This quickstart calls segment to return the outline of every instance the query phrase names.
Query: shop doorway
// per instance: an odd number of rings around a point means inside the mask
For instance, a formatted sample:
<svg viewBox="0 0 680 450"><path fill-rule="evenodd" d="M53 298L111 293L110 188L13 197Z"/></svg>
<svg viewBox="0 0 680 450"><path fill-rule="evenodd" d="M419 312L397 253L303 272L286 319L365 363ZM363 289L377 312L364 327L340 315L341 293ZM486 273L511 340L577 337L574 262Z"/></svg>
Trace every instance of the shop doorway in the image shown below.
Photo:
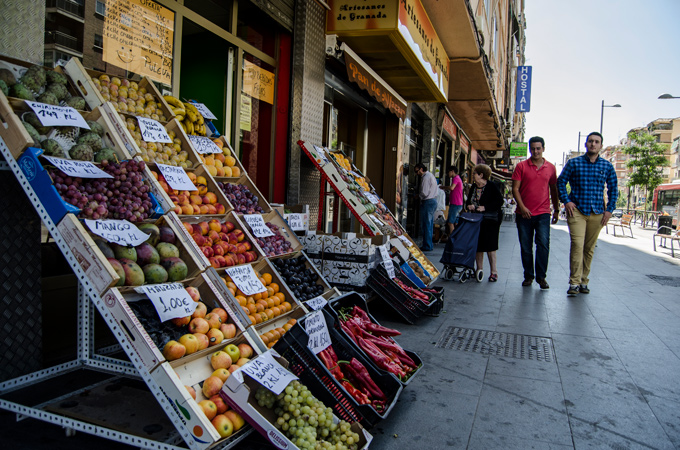
<svg viewBox="0 0 680 450"><path fill-rule="evenodd" d="M418 237L420 233L419 224L419 212L420 202L419 197L421 178L414 173L414 166L418 163L422 162L428 167L427 161L423 161L424 135L424 116L417 113L415 107L413 107L411 117L411 123L410 132L407 138L409 149L409 168L407 176L408 184L407 214L406 215L406 230L409 235L413 237Z"/></svg>

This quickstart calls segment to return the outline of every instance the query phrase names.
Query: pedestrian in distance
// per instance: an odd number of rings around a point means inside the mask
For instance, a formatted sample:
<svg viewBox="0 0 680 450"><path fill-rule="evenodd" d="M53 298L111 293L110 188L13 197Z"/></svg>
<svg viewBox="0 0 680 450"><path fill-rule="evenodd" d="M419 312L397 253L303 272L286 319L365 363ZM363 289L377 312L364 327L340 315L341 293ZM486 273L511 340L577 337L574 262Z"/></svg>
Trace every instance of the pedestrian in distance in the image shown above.
<svg viewBox="0 0 680 450"><path fill-rule="evenodd" d="M546 279L549 255L550 233L550 223L554 224L558 222L559 206L556 170L553 164L545 160L543 153L545 148L544 139L537 136L529 139L530 158L521 162L516 166L512 176L513 183L512 191L517 204L516 215L516 223L520 245L524 279L521 286L531 286L535 278L541 289L549 289L549 285ZM552 222L550 216L550 199L553 205ZM536 247L535 264L533 252L534 241Z"/></svg>
<svg viewBox="0 0 680 450"><path fill-rule="evenodd" d="M466 203L466 209L472 212L482 213L484 216L481 222L476 254L476 266L477 271L483 270L484 253L487 253L490 269L489 282L495 282L499 279L496 262L497 258L496 252L498 248L499 236L501 221L501 211L503 203L503 197L497 186L490 181L491 171L490 166L483 164L477 164L473 170L473 182Z"/></svg>
<svg viewBox="0 0 680 450"><path fill-rule="evenodd" d="M616 206L618 195L617 179L613 164L598 155L602 148L603 138L599 132L592 132L586 137L586 154L568 160L558 179L557 184L560 200L564 203L571 241L570 250L570 273L568 295L573 296L579 293L588 294L589 273L597 239L602 227L606 226ZM607 191L607 200L606 207L604 197L605 183ZM570 192L567 192L566 184L570 184Z"/></svg>
<svg viewBox="0 0 680 450"><path fill-rule="evenodd" d="M454 166L450 166L447 171L448 175L451 180L451 184L448 186L440 186L441 189L449 192L449 207L447 221L447 225L448 235L450 236L454 229L458 221L458 216L463 207L463 183L458 173L458 169Z"/></svg>
<svg viewBox="0 0 680 450"><path fill-rule="evenodd" d="M415 174L421 177L421 186L419 195L420 201L420 227L423 238L421 251L432 251L434 247L432 239L433 233L433 228L434 214L437 206L437 202L436 198L439 190L436 179L432 173L428 171L424 164L419 163L414 166Z"/></svg>

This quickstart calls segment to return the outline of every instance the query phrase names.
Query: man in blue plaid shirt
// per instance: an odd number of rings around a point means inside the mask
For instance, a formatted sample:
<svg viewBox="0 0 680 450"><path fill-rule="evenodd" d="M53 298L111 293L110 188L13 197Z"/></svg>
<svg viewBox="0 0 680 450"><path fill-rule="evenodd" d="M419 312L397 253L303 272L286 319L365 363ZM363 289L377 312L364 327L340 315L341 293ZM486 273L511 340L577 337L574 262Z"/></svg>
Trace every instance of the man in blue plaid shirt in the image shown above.
<svg viewBox="0 0 680 450"><path fill-rule="evenodd" d="M601 133L593 132L588 135L585 146L588 151L583 155L569 160L558 178L557 183L560 200L564 203L571 240L570 255L570 276L568 294L572 296L579 293L586 294L590 292L588 286L590 267L597 239L602 227L606 226L616 206L618 196L617 179L613 164L599 156L603 139ZM607 188L607 203L605 208L604 192L606 182ZM567 182L570 186L570 193L567 193Z"/></svg>

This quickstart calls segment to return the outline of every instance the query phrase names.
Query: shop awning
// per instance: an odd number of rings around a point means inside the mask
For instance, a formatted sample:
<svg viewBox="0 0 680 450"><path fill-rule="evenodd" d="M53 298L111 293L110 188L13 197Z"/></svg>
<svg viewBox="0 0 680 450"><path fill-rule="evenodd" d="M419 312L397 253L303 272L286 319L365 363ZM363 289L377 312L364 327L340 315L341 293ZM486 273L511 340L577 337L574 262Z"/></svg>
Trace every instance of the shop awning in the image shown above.
<svg viewBox="0 0 680 450"><path fill-rule="evenodd" d="M389 85L402 97L407 101L445 103L448 99L448 90L450 85L448 56L420 0L328 0L330 9L327 13L326 34L337 35L341 41L348 45Z"/></svg>
<svg viewBox="0 0 680 450"><path fill-rule="evenodd" d="M468 7L468 0L421 0L449 58L449 84L447 105L459 125L471 139L471 144L476 150L491 151L504 150L508 145L502 132L500 115L495 106L494 96L489 77L490 72L480 51L478 36L473 13ZM500 140L501 147L497 146Z"/></svg>

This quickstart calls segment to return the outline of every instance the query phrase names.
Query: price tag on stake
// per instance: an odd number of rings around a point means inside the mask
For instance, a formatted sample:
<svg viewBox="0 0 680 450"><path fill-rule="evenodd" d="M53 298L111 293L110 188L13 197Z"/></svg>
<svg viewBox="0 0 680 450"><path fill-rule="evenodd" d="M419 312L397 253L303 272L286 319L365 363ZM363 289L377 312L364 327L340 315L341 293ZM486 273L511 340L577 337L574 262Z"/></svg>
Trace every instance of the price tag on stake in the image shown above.
<svg viewBox="0 0 680 450"><path fill-rule="evenodd" d="M316 311L309 314L305 320L305 326L308 337L308 348L316 354L320 352L331 345L331 341L324 315L322 311Z"/></svg>
<svg viewBox="0 0 680 450"><path fill-rule="evenodd" d="M254 236L258 237L262 237L275 236L271 229L266 225L261 215L255 214L251 214L249 215L245 215L243 216L246 222L249 226Z"/></svg>
<svg viewBox="0 0 680 450"><path fill-rule="evenodd" d="M143 141L150 142L173 143L173 141L168 134L164 126L158 121L138 116L137 118Z"/></svg>
<svg viewBox="0 0 680 450"><path fill-rule="evenodd" d="M270 349L250 361L240 368L239 370L246 374L259 383L264 387L277 395L284 391L288 384L293 381L299 379L295 375L288 371L275 360Z"/></svg>
<svg viewBox="0 0 680 450"><path fill-rule="evenodd" d="M27 101L25 102L35 113L42 125L47 126L69 126L90 129L89 125L87 123L77 110L71 107L66 107L51 105L37 102Z"/></svg>
<svg viewBox="0 0 680 450"><path fill-rule="evenodd" d="M126 220L97 220L85 219L85 223L92 232L110 242L125 246L136 246L148 240L150 236L137 228L134 224Z"/></svg>
<svg viewBox="0 0 680 450"><path fill-rule="evenodd" d="M385 267L389 277L392 279L396 276L393 262L391 258L387 249L387 244L378 247L380 250L381 255L383 259Z"/></svg>
<svg viewBox="0 0 680 450"><path fill-rule="evenodd" d="M164 284L146 285L134 288L136 292L147 295L152 302L162 322L176 318L186 317L192 315L198 303L194 301L181 283L168 283Z"/></svg>
<svg viewBox="0 0 680 450"><path fill-rule="evenodd" d="M406 246L409 247L413 246L413 244L409 239L402 235L399 235L398 238L402 241L403 241Z"/></svg>
<svg viewBox="0 0 680 450"><path fill-rule="evenodd" d="M227 274L231 277L234 283L242 292L248 296L266 291L266 288L259 279L250 265L246 264L246 265L231 267L227 267L226 270Z"/></svg>
<svg viewBox="0 0 680 450"><path fill-rule="evenodd" d="M328 303L326 299L325 300L322 296L318 296L305 302L306 306L307 305L311 308L316 311L321 309Z"/></svg>
<svg viewBox="0 0 680 450"><path fill-rule="evenodd" d="M287 221L290 228L294 231L302 231L306 230L305 224L305 220L306 214L296 213L286 214Z"/></svg>
<svg viewBox="0 0 680 450"><path fill-rule="evenodd" d="M222 153L222 150L208 137L192 135L187 135L190 141L196 151L201 154L217 154Z"/></svg>
<svg viewBox="0 0 680 450"><path fill-rule="evenodd" d="M53 165L68 175L73 177L88 178L113 178L113 176L103 171L92 162L86 161L71 160L49 156L43 156L43 157L49 161Z"/></svg>
<svg viewBox="0 0 680 450"><path fill-rule="evenodd" d="M179 190L196 191L197 189L182 167L166 165L164 164L157 164L158 168L164 177L168 185L173 189Z"/></svg>
<svg viewBox="0 0 680 450"><path fill-rule="evenodd" d="M217 119L217 118L208 108L205 104L196 102L191 102L201 114L204 118L204 119L213 120Z"/></svg>

